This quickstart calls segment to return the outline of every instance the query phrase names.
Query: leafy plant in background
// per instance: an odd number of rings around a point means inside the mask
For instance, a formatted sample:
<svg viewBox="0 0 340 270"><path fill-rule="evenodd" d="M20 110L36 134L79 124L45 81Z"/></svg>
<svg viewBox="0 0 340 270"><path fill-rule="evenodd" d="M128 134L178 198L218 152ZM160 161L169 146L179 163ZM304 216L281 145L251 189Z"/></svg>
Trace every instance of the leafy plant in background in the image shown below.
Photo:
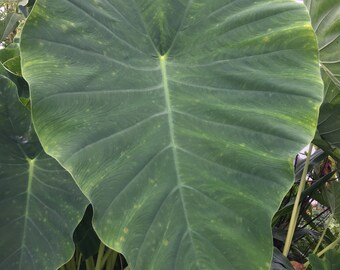
<svg viewBox="0 0 340 270"><path fill-rule="evenodd" d="M315 39L306 8L295 1L117 1L55 1L39 0L25 25L21 39L21 65L8 66L1 71L1 141L1 205L8 210L0 218L0 234L8 234L0 242L0 266L10 269L54 269L65 263L72 255L72 234L89 202L93 208L88 208L73 236L77 249L72 259L62 269L113 269L121 257L105 245L125 255L131 269L269 269L272 251L270 223L273 216L291 185L293 154L312 140L322 93ZM338 73L339 5L336 1L313 1L307 3L318 38L326 92L319 119L318 133L313 142L321 148L313 155L309 166L308 157L302 166L309 177L308 187L297 202L301 204L296 224L314 226L305 211L310 201L327 183L328 191L323 191L329 207L337 177L337 145L336 136L327 136L337 130L337 109ZM285 198L273 220L274 235L284 238L296 191L294 187ZM271 269L291 268L281 253L282 247L278 240ZM316 242L322 232L316 227L296 230L295 235L314 236ZM321 160L330 159L333 172L323 175L318 170ZM30 104L20 83L21 69L30 86ZM321 247L337 233L326 228ZM26 105L31 108L33 123L43 148L36 137ZM303 244L293 241L292 257ZM335 256L332 250L324 259L325 264ZM313 266L322 263L312 256L310 261ZM11 51L6 47L1 54L9 57Z"/></svg>
<svg viewBox="0 0 340 270"><path fill-rule="evenodd" d="M2 0L0 3L0 29L1 37L0 42L6 45L13 43L16 35L20 34L21 29L23 25L20 25L25 19L30 11L30 7L34 4L34 1L22 0L21 1L17 0Z"/></svg>
<svg viewBox="0 0 340 270"><path fill-rule="evenodd" d="M339 228L339 218L336 213L339 206L340 194L337 187L339 186L338 177L338 169L339 155L338 146L339 118L338 114L339 108L339 102L338 95L340 90L339 75L339 60L340 4L338 1L304 1L307 7L311 16L312 24L318 39L321 72L325 85L324 91L325 97L320 110L318 127L316 135L313 142L320 147L311 157L311 166L308 167L308 162L297 163L296 178L299 182L303 166L308 174L308 188L302 192L301 199L297 199L295 205L300 204L300 209L298 217L295 221L299 225L295 234L295 242L290 256L301 261L305 261L310 253L317 254L320 256L330 249L336 247L339 241L339 231L335 229L329 230L330 224L335 222L335 226ZM282 236L282 226L287 225L287 216L289 217L292 206L292 200L289 199L296 193L293 188L288 195L281 208L277 213L273 221L275 232L279 231L280 241L285 240ZM325 264L333 264L334 269L339 268L339 264L335 260L331 261L335 253L332 255L326 255ZM311 262L314 269L320 269L315 258L316 255L311 255ZM314 202L319 207L320 211L313 213L313 208L310 204ZM300 183L303 185L306 176L302 176ZM307 260L305 267L310 264ZM324 248L319 252L318 251L320 247ZM286 251L290 247L286 245ZM293 233L288 233L291 237Z"/></svg>
<svg viewBox="0 0 340 270"><path fill-rule="evenodd" d="M337 219L333 219L334 208L329 206L338 204L334 198L340 194L338 192L328 191L327 193L333 195L329 196L324 193L325 188L330 189L330 187L337 183L337 170L335 166L336 162L333 160L331 164L329 162L330 158L322 149L318 149L311 157L311 164L307 183L308 187L302 192L300 202L301 207L300 209L297 223L298 225L295 231L291 249L288 257L297 265L302 266L301 262L306 262L305 267L309 264L307 255L316 253L320 256L330 249L335 247L339 241L338 237L339 233L337 229L339 226ZM283 245L286 240L287 229L291 214L292 208L297 190L295 185L284 200L282 205L273 220L273 227L274 245L281 250L283 250ZM297 179L301 178L300 168L305 166L305 161L299 161L297 168ZM329 226L333 223L335 227ZM282 267L278 269L286 269ZM298 185L300 181L295 184Z"/></svg>

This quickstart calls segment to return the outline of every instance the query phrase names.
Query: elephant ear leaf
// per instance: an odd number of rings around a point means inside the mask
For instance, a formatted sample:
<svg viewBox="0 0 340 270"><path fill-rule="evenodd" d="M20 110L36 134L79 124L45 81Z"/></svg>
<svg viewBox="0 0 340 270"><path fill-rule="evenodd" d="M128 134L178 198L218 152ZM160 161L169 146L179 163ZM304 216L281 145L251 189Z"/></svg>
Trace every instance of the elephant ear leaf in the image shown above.
<svg viewBox="0 0 340 270"><path fill-rule="evenodd" d="M4 68L0 66L0 166L0 233L1 237L0 252L0 269L22 270L55 269L66 262L72 256L74 249L72 238L72 234L84 211L87 201L68 172L60 166L58 162L44 152L35 134L31 121L30 112L19 100L15 84L5 76L6 72Z"/></svg>
<svg viewBox="0 0 340 270"><path fill-rule="evenodd" d="M34 123L44 148L71 172L80 187L93 203L94 215L93 222L94 228L103 242L126 256L132 270L162 269L166 270L211 269L269 269L272 250L271 219L293 180L292 167L294 155L310 141L315 131L317 114L322 97L322 90L316 42L305 6L295 1L204 0L109 0L101 1L63 0L55 1L39 0L29 18L22 34L21 44L23 72L31 87Z"/></svg>

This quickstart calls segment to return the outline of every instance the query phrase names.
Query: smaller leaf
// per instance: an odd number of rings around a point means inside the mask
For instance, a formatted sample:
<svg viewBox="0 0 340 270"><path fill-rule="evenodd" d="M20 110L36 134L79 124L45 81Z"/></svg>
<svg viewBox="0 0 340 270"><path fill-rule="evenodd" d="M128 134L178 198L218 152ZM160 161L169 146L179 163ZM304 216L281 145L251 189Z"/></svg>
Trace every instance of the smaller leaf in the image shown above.
<svg viewBox="0 0 340 270"><path fill-rule="evenodd" d="M302 200L306 198L308 196L312 196L313 193L314 195L315 190L319 189L323 185L329 181L333 176L335 172L336 171L333 171L317 180L310 186L303 191L301 197Z"/></svg>
<svg viewBox="0 0 340 270"><path fill-rule="evenodd" d="M280 250L275 247L274 248L273 257L270 270L294 270L290 262L280 251Z"/></svg>
<svg viewBox="0 0 340 270"><path fill-rule="evenodd" d="M340 149L333 147L328 142L321 138L321 135L320 135L318 130L317 130L314 138L312 142L312 143L320 148L327 154L331 156L334 160L339 161L340 161Z"/></svg>
<svg viewBox="0 0 340 270"><path fill-rule="evenodd" d="M302 192L300 202L304 200L307 196L311 196L313 199L315 196L315 191L321 187L328 181L332 178L335 172L332 172L315 181L312 185L307 188ZM281 217L291 213L292 210L294 205L295 197L293 197L286 205L280 208L277 212L273 218L273 220L272 224L275 224L277 220Z"/></svg>
<svg viewBox="0 0 340 270"><path fill-rule="evenodd" d="M328 153L325 152L324 149L317 149L311 156L310 161L308 169L308 172L316 165L322 161L322 160L328 156ZM307 159L301 159L297 158L296 160L295 177L295 181L298 182L299 182L302 176L303 169L305 165L305 160Z"/></svg>
<svg viewBox="0 0 340 270"><path fill-rule="evenodd" d="M8 77L11 81L15 83L17 87L19 97L29 98L29 87L27 83L21 74L20 56L20 52L19 45L16 43L12 43L5 48L0 50L0 62L4 65L7 72L6 77Z"/></svg>
<svg viewBox="0 0 340 270"><path fill-rule="evenodd" d="M335 218L339 223L340 221L340 182L336 181L331 181L324 189L324 197L327 201Z"/></svg>
<svg viewBox="0 0 340 270"><path fill-rule="evenodd" d="M340 89L340 78L339 74L340 66L339 58L340 54L340 37L339 33L340 21L340 2L337 0L304 0L310 14L312 25L314 29L318 40L321 71L324 84L324 91L325 95L322 106L321 106L319 115L318 132L322 139L334 147L340 148L340 144L338 139L340 134L340 119L339 115L340 109L340 101L339 97Z"/></svg>
<svg viewBox="0 0 340 270"><path fill-rule="evenodd" d="M74 182L70 174L54 159L46 154L42 148L33 128L29 111L19 100L15 84L7 77L7 73L0 64L0 153L0 233L1 237L0 244L0 269L19 270L55 269L67 261L74 251L71 235L79 221L88 202Z"/></svg>
<svg viewBox="0 0 340 270"><path fill-rule="evenodd" d="M24 18L22 14L14 13L9 13L3 23L4 28L2 36L0 42L4 41L8 36L11 33L15 30L18 25L19 21L23 19Z"/></svg>
<svg viewBox="0 0 340 270"><path fill-rule="evenodd" d="M17 56L16 57L8 59L8 60L3 63L3 64L7 71L11 72L13 74L18 76L22 76L21 71L20 58L21 57Z"/></svg>
<svg viewBox="0 0 340 270"><path fill-rule="evenodd" d="M20 52L19 45L16 43L12 43L5 48L0 50L0 62L3 63L10 59L15 57L20 56Z"/></svg>
<svg viewBox="0 0 340 270"><path fill-rule="evenodd" d="M318 130L320 137L332 146L340 149L340 144L338 139L340 134L340 95L339 97L340 89L340 82L334 82L331 78L326 76L327 73L323 72L323 76L325 88L325 96L324 101L320 109L320 114L319 119Z"/></svg>
<svg viewBox="0 0 340 270"><path fill-rule="evenodd" d="M340 253L334 250L330 250L326 252L324 257L323 259L319 258L314 254L311 254L309 257L309 261L312 267L312 270L339 270L340 268Z"/></svg>
<svg viewBox="0 0 340 270"><path fill-rule="evenodd" d="M298 228L295 232L294 234L293 241L296 241L308 235L309 235L315 239L317 239L319 236L321 234L313 230L301 228ZM284 242L286 238L287 232L287 230L276 228L274 226L273 231L273 238L282 242Z"/></svg>

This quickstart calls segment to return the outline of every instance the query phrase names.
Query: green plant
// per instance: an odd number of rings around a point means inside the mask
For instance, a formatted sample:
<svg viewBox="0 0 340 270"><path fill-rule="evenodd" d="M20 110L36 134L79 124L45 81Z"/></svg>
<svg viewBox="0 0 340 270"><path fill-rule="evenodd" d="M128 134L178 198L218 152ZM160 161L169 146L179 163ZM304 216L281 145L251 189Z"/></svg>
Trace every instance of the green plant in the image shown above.
<svg viewBox="0 0 340 270"><path fill-rule="evenodd" d="M269 269L272 255L271 220L292 183L294 154L312 140L316 128L318 111L323 95L316 41L306 8L296 1L272 0L207 1L125 0L55 1L39 0L28 18L21 37L21 68L30 88L30 105L34 126L43 148L38 143L34 144L49 155L64 176L74 195L67 199L58 199L57 193L43 195L55 199L54 206L61 200L59 221L67 227L62 237L54 232L28 234L30 215L38 213L50 223L49 217L31 207L35 197L42 196L31 192L39 155L31 155L19 149L31 142L27 129L34 134L27 108L20 104L14 90L22 88L20 84L14 84L9 77L13 69L9 66L2 73L2 105L3 133L0 143L8 148L1 155L1 173L2 197L11 196L5 191L15 189L15 184L6 180L17 172L7 169L8 160L22 161L28 182L20 181L25 201L6 206L10 211L22 217L15 248L9 249L11 237L0 243L0 266L16 269L55 269L69 260L73 252L71 247L60 250L27 241L27 235L33 238L58 237L58 243L71 242L71 235L90 201L93 208L93 227L102 242L89 257L86 268L98 270L102 267L112 268L115 254L103 244L125 255L131 269ZM336 143L327 138L323 122L319 122L319 144L326 144L331 154ZM83 247L78 246L74 257L65 267L71 269L82 266ZM6 213L0 221L0 233L17 233L7 228L16 219ZM25 118L26 128L16 132L17 118ZM40 254L55 251L53 264ZM52 186L61 192L69 189L52 182ZM13 264L9 264L13 252L19 254ZM323 67L333 70L324 60ZM330 113L324 104L322 113ZM20 135L24 141L12 140ZM52 212L56 209L46 204ZM45 173L46 180L53 180ZM338 5L332 2L335 11Z"/></svg>
<svg viewBox="0 0 340 270"><path fill-rule="evenodd" d="M299 234L299 230L306 230L308 237L303 237L294 248L300 255L291 254L305 261L310 253L321 255L331 248L335 248L340 239L339 233L333 230L333 234L329 229L331 223L338 210L339 204L338 180L339 156L337 135L339 131L339 122L338 118L339 102L338 96L340 89L339 76L338 71L340 66L338 61L339 53L339 36L340 22L339 18L340 10L340 5L338 1L305 1L311 17L312 24L318 39L321 72L325 84L324 91L325 96L320 110L318 127L316 135L313 142L321 148L319 152L315 154L315 159L312 167L308 166L308 154L304 167L304 173L301 178L299 190L295 199L294 209L288 232L288 236L283 253L287 255L295 227L297 232L294 236ZM291 203L286 201L287 205L284 205L277 214L274 224L276 226L285 224L285 216L292 207ZM313 214L313 211L308 211L311 205L312 199L323 209L321 213ZM299 195L307 179L312 185L303 191L303 198L299 199ZM307 246L300 243L306 243L307 239L308 245L307 252L302 252L300 247ZM314 264L313 269L322 269L314 263L316 262L315 255L313 255ZM333 262L335 269L340 267L339 263ZM318 252L319 247L324 245L323 251ZM338 224L340 218L335 218ZM321 219L317 226L315 222ZM305 267L310 264L307 260ZM321 236L316 236L319 231ZM308 250L312 246L314 250ZM299 213L294 211L300 209ZM308 173L308 179L305 178ZM300 226L296 226L298 222ZM310 228L307 230L303 228Z"/></svg>
<svg viewBox="0 0 340 270"><path fill-rule="evenodd" d="M19 101L16 86L11 80L6 77L6 71L0 66L0 121L1 133L0 140L1 144L0 165L1 176L0 189L1 206L2 210L1 219L1 239L0 252L1 269L56 269L67 256L74 251L71 236L82 215L84 209L88 202L79 190L70 175L51 157L44 152L35 134L32 124L29 110Z"/></svg>

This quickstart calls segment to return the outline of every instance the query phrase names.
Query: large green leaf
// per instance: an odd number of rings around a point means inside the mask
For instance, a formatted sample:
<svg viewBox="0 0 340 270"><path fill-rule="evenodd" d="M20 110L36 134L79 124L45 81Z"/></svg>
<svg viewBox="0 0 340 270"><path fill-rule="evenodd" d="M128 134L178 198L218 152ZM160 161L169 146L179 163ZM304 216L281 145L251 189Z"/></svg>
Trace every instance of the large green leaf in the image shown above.
<svg viewBox="0 0 340 270"><path fill-rule="evenodd" d="M313 27L317 36L320 55L320 64L325 87L325 98L320 110L318 129L320 136L333 146L340 148L340 142L339 138L340 134L340 56L340 2L337 0L304 0L307 6L311 17Z"/></svg>
<svg viewBox="0 0 340 270"><path fill-rule="evenodd" d="M22 35L22 53L23 73L32 88L33 119L44 148L70 171L94 207L94 228L104 243L125 255L132 269L140 270L155 269L265 269L270 267L272 248L270 220L293 181L292 167L294 154L308 143L314 134L322 90L315 39L305 6L294 1L215 0L211 1L166 0L65 0L55 1L39 0L31 14Z"/></svg>
<svg viewBox="0 0 340 270"><path fill-rule="evenodd" d="M43 151L31 125L30 112L20 103L16 90L15 84L5 77L0 75L0 197L0 206L1 210L0 219L0 269L14 270L18 269L25 270L55 269L64 263L71 257L74 250L72 239L72 234L84 211L87 201L80 191L69 174L52 158ZM1 67L0 73L5 74L5 70Z"/></svg>

